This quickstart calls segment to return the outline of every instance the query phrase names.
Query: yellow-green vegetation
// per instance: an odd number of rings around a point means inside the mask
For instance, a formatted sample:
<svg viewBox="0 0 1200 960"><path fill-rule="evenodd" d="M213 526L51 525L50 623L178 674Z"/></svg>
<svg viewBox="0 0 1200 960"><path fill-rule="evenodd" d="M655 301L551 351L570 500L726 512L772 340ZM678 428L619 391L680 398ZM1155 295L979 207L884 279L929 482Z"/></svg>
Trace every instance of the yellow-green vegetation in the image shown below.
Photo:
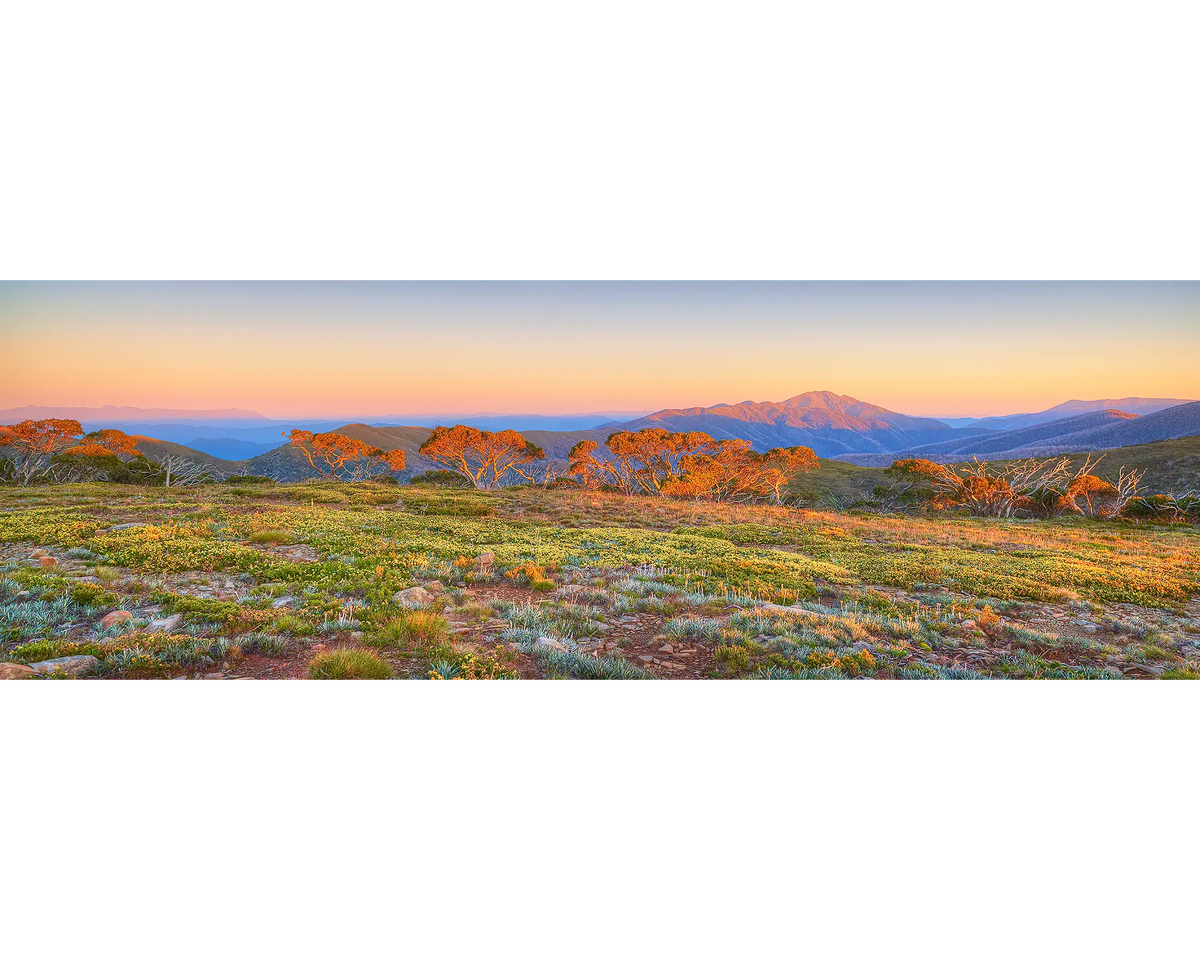
<svg viewBox="0 0 1200 960"><path fill-rule="evenodd" d="M1081 519L1007 520L693 503L572 490L506 489L489 493L430 485L313 484L168 489L95 484L0 490L0 657L22 663L84 653L102 660L102 675L146 676L193 672L255 653L307 666L343 654L348 644L405 676L486 678L522 676L627 677L661 675L658 646L697 647L698 676L956 676L1092 676L1114 662L1140 664L1149 675L1192 677L1200 580L1200 534L1193 525ZM808 610L801 640L759 622L755 634L738 620L767 603ZM421 609L409 609L392 595L437 580L445 593ZM1067 640L1043 614L1102 632ZM615 624L641 646L635 651L604 644ZM179 623L152 629L153 618L179 614ZM119 608L131 613L102 628L100 619ZM975 656L988 644L1004 646L1004 656ZM1150 619L1156 610L1173 619L1172 631ZM905 623L903 643L881 626ZM1014 618L1037 616L1036 630L1017 626ZM58 559L34 557L34 547L52 550Z"/></svg>
<svg viewBox="0 0 1200 960"><path fill-rule="evenodd" d="M369 651L358 649L343 648L317 654L310 663L310 678L315 679L335 680L356 679L389 679L395 674L390 664Z"/></svg>

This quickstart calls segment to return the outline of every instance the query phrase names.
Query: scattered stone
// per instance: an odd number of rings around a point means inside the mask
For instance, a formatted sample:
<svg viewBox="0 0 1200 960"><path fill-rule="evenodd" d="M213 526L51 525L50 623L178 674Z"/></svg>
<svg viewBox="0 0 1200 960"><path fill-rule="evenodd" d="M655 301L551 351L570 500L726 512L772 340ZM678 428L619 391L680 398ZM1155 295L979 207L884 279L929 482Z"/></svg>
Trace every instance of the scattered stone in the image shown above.
<svg viewBox="0 0 1200 960"><path fill-rule="evenodd" d="M396 592L392 598L393 602L408 607L421 606L434 601L434 596L421 586L415 586L404 590Z"/></svg>
<svg viewBox="0 0 1200 960"><path fill-rule="evenodd" d="M550 637L539 637L534 646L543 649L553 649L566 652L566 648L562 643L555 639Z"/></svg>
<svg viewBox="0 0 1200 960"><path fill-rule="evenodd" d="M670 654L674 653L674 647L670 644L666 644L659 648L659 652Z"/></svg>
<svg viewBox="0 0 1200 960"><path fill-rule="evenodd" d="M316 643L311 646L314 651L321 651L326 649L326 644L322 643Z"/></svg>
<svg viewBox="0 0 1200 960"><path fill-rule="evenodd" d="M46 556L39 559L39 566L43 568L52 568L58 566L57 560L52 557Z"/></svg>
<svg viewBox="0 0 1200 960"><path fill-rule="evenodd" d="M642 654L644 655L639 655L639 659L645 662L649 663L654 661L656 659L651 655Z"/></svg>
<svg viewBox="0 0 1200 960"><path fill-rule="evenodd" d="M183 614L176 614L163 618L155 619L150 622L146 631L148 633L168 633L176 631L181 627L183 620Z"/></svg>
<svg viewBox="0 0 1200 960"><path fill-rule="evenodd" d="M131 612L127 610L117 610L111 612L103 617L100 622L101 628L106 629L131 621L133 616Z"/></svg>
<svg viewBox="0 0 1200 960"><path fill-rule="evenodd" d="M282 609L296 607L299 601L295 596L289 595L277 598L273 601L271 605L273 609Z"/></svg>
<svg viewBox="0 0 1200 960"><path fill-rule="evenodd" d="M29 665L34 671L45 674L60 673L75 677L84 675L99 670L100 662L96 657L88 655L77 655L50 659L33 663Z"/></svg>
<svg viewBox="0 0 1200 960"><path fill-rule="evenodd" d="M963 621L961 625L963 629L971 630L976 628L977 624L975 620L971 619L969 620Z"/></svg>
<svg viewBox="0 0 1200 960"><path fill-rule="evenodd" d="M494 556L493 552L489 551L481 554L474 558L474 563L482 570L490 569L494 562Z"/></svg>
<svg viewBox="0 0 1200 960"><path fill-rule="evenodd" d="M108 529L111 531L121 531L146 526L150 524L143 522L129 522L127 523L117 524Z"/></svg>
<svg viewBox="0 0 1200 960"><path fill-rule="evenodd" d="M35 676L37 672L31 667L26 665L9 662L4 662L0 664L0 680L15 679L22 679Z"/></svg>
<svg viewBox="0 0 1200 960"><path fill-rule="evenodd" d="M222 673L210 673L204 675L204 679L209 680L220 680L224 678Z"/></svg>
<svg viewBox="0 0 1200 960"><path fill-rule="evenodd" d="M578 584L566 584L558 587L557 592L564 595L575 595L586 592L589 588L587 586Z"/></svg>

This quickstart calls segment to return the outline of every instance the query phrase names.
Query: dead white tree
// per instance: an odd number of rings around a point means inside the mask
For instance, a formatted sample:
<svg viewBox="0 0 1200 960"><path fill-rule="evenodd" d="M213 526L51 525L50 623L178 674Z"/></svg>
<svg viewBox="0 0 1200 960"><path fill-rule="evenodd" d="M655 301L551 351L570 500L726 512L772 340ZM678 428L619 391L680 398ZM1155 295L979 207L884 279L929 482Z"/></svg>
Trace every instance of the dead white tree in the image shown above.
<svg viewBox="0 0 1200 960"><path fill-rule="evenodd" d="M156 462L163 468L165 475L165 487L175 487L196 485L211 478L211 473L206 466L176 454L167 454Z"/></svg>

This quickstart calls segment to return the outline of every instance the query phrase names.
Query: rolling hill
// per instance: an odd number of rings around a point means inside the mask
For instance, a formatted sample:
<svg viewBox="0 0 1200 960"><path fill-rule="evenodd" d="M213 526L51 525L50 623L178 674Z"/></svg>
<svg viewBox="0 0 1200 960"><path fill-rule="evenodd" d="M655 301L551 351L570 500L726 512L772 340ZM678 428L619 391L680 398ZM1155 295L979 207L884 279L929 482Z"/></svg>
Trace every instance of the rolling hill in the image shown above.
<svg viewBox="0 0 1200 960"><path fill-rule="evenodd" d="M958 419L953 421L956 425L978 427L999 431L1016 430L1080 416L1086 413L1100 412L1106 410L1116 410L1140 416L1193 401L1182 399L1127 397L1119 399L1102 399L1089 401L1071 400L1039 412L973 419Z"/></svg>
<svg viewBox="0 0 1200 960"><path fill-rule="evenodd" d="M1200 402L1191 402L1140 416L1115 410L1102 411L1027 428L994 433L982 438L958 439L937 444L915 446L898 454L880 455L850 455L837 458L863 466L886 467L899 456L924 458L943 463L961 462L975 457L991 460L1002 460L1096 451L1148 444L1200 434Z"/></svg>

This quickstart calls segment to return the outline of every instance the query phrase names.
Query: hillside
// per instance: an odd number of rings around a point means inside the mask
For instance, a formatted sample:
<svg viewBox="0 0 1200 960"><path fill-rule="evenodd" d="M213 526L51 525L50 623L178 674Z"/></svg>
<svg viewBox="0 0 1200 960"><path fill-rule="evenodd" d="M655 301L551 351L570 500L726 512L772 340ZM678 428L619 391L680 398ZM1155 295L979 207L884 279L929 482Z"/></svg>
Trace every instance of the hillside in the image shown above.
<svg viewBox="0 0 1200 960"><path fill-rule="evenodd" d="M1058 451L1075 463L1081 463L1088 455L1095 461L1103 458L1097 473L1102 476L1117 475L1121 469L1146 471L1142 489L1148 493L1200 491L1200 435L1108 449L1093 448L1081 451ZM858 464L856 468L871 476L886 476L883 470L898 458L893 455L882 455L863 459L873 459L874 463ZM959 456L936 455L925 458L941 463L963 462ZM1033 454L1021 454L1015 457L989 457L989 462L1001 464L1011 459L1022 459ZM869 489L864 476L855 487ZM856 466L839 460L829 462L844 467Z"/></svg>
<svg viewBox="0 0 1200 960"><path fill-rule="evenodd" d="M1135 415L1115 410L1106 410L1016 430L958 438L940 443L913 447L903 452L903 456L931 458L949 456L959 459L969 459L976 456L984 458L1007 454L1011 451L1031 445L1048 443L1070 445L1077 436L1082 444L1087 445L1085 438L1092 436L1097 430L1113 423L1136 419Z"/></svg>
<svg viewBox="0 0 1200 960"><path fill-rule="evenodd" d="M992 460L1014 459L1072 453L1082 453L1148 444L1200 434L1200 402L1192 402L1140 416L1113 410L1090 414L1019 430L1005 431L982 438L919 446L897 453L882 455L845 455L837 459L863 466L886 467L899 457L920 457L942 463L958 462L976 457Z"/></svg>
<svg viewBox="0 0 1200 960"><path fill-rule="evenodd" d="M1111 410L1118 410L1140 416L1193 401L1181 399L1126 397L1119 399L1102 399L1089 401L1071 400L1039 412L953 421L959 425L979 427L1000 431L1017 430L1055 421L1077 417L1083 414Z"/></svg>
<svg viewBox="0 0 1200 960"><path fill-rule="evenodd" d="M961 436L961 432L935 419L906 416L853 398L824 391L816 391L798 395L781 402L746 402L682 409L667 409L627 423L606 425L612 429L638 430L647 427L662 427L675 431L702 431L717 439L738 438L750 440L756 450L764 451L773 447L800 445L811 447L819 456L831 457L851 453L886 453Z"/></svg>

